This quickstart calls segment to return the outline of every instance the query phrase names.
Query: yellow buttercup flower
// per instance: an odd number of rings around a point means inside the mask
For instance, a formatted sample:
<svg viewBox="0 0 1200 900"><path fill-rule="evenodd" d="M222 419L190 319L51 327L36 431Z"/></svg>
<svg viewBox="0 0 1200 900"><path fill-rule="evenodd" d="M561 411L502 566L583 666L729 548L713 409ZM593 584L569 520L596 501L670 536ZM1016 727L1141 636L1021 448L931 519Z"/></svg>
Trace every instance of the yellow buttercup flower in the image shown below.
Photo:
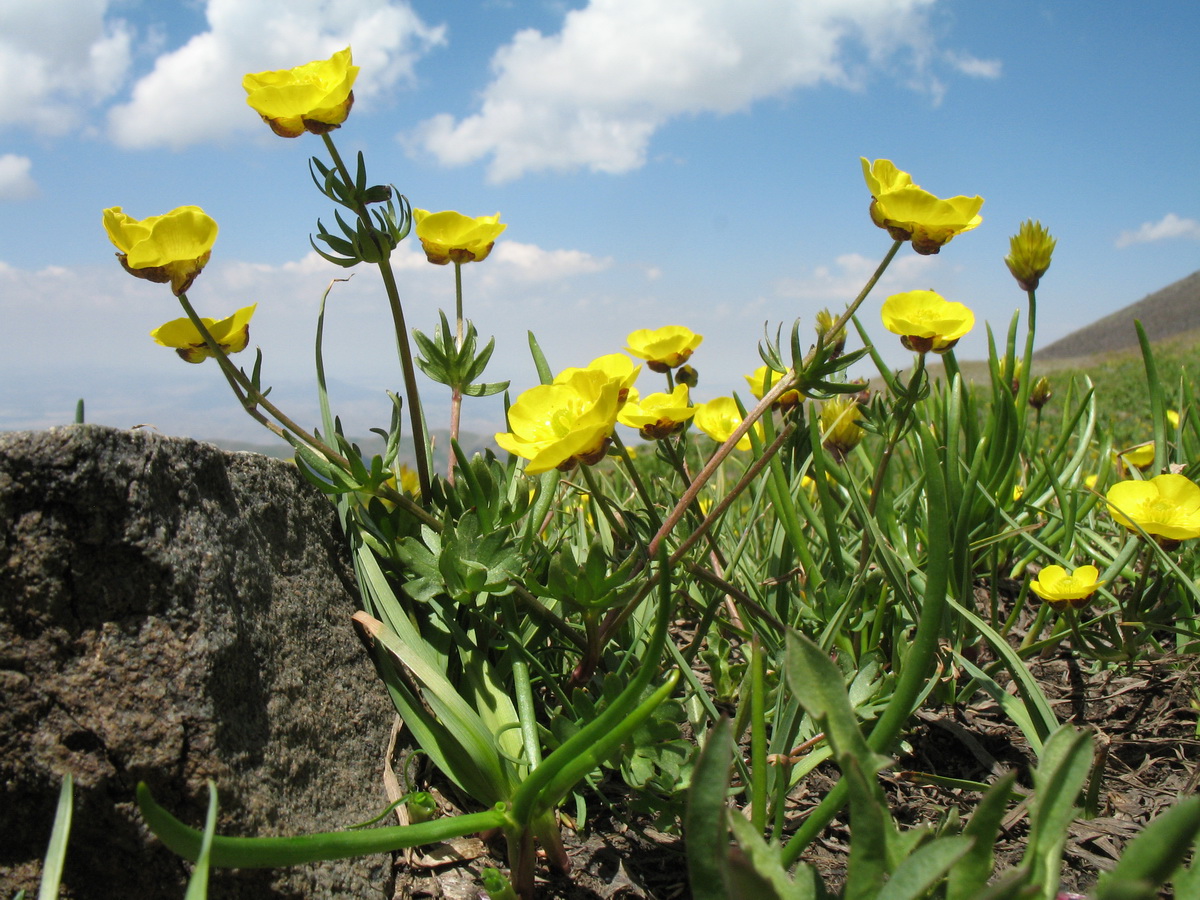
<svg viewBox="0 0 1200 900"><path fill-rule="evenodd" d="M618 415L618 421L626 426L638 429L641 437L647 440L660 440L682 431L686 422L694 416L696 409L690 405L687 386L679 383L671 393L655 393L636 400L632 399L625 404Z"/></svg>
<svg viewBox="0 0 1200 900"><path fill-rule="evenodd" d="M536 475L556 468L567 472L580 463L591 465L603 458L615 427L619 401L619 385L600 370L579 370L564 382L533 387L520 395L508 411L510 432L495 434L495 440L500 447L529 461L525 470L527 474Z"/></svg>
<svg viewBox="0 0 1200 900"><path fill-rule="evenodd" d="M1154 463L1156 452L1155 442L1150 441L1113 454L1117 461L1141 470L1145 469Z"/></svg>
<svg viewBox="0 0 1200 900"><path fill-rule="evenodd" d="M339 127L348 116L354 100L352 88L360 68L352 64L351 48L347 47L326 60L315 61L290 69L247 74L243 79L243 87L247 94L247 102L278 136L296 138L304 133L323 134Z"/></svg>
<svg viewBox="0 0 1200 900"><path fill-rule="evenodd" d="M640 329L633 332L627 338L627 350L635 356L647 360L647 365L652 371L664 373L685 363L689 360L693 352L702 342L703 337L682 326L666 326L656 329Z"/></svg>
<svg viewBox="0 0 1200 900"><path fill-rule="evenodd" d="M174 348L179 356L187 362L197 364L214 355L197 328L189 318L180 318L168 322L151 332L150 336L161 346ZM237 353L245 349L249 340L249 323L256 308L256 304L235 311L233 315L220 320L205 318L201 320L215 341L226 354Z"/></svg>
<svg viewBox="0 0 1200 900"><path fill-rule="evenodd" d="M957 234L973 229L983 222L979 212L984 198L959 196L942 199L912 183L911 176L895 167L889 160L877 160L872 164L862 157L861 161L866 183L874 198L870 208L871 218L876 225L887 230L895 240L911 240L914 251L926 255L935 254Z"/></svg>
<svg viewBox="0 0 1200 900"><path fill-rule="evenodd" d="M157 283L170 283L176 296L186 292L209 259L218 231L217 224L197 206L183 206L163 215L137 220L124 213L121 207L107 208L103 213L103 223L110 240L118 250L117 259L131 275Z"/></svg>
<svg viewBox="0 0 1200 900"><path fill-rule="evenodd" d="M412 212L416 232L429 262L439 265L445 265L451 262L462 263L485 260L490 253L497 238L508 226L499 222L500 214L472 218L454 211L432 212L414 208Z"/></svg>
<svg viewBox="0 0 1200 900"><path fill-rule="evenodd" d="M1010 237L1010 253L1005 259L1006 264L1021 288L1027 291L1035 290L1039 286L1040 278L1049 268L1056 242L1041 224L1032 220L1027 220L1020 225L1017 235Z"/></svg>
<svg viewBox="0 0 1200 900"><path fill-rule="evenodd" d="M768 366L759 366L752 375L745 376L753 396L760 400L779 380L782 376ZM788 410L796 406L800 401L800 393L796 390L787 390L773 403L773 409Z"/></svg>
<svg viewBox="0 0 1200 900"><path fill-rule="evenodd" d="M1056 609L1063 609L1069 606L1077 609L1086 605L1087 600L1103 583L1098 580L1099 570L1094 565L1086 565L1075 568L1069 575L1063 567L1056 565L1049 565L1042 568L1035 580L1030 583L1031 590Z"/></svg>
<svg viewBox="0 0 1200 900"><path fill-rule="evenodd" d="M877 198L883 194L904 187L913 185L910 174L897 168L890 160L882 159L876 160L872 163L860 157L865 181L873 198Z"/></svg>
<svg viewBox="0 0 1200 900"><path fill-rule="evenodd" d="M729 439L737 427L741 425L743 418L734 399L730 397L719 397L696 406L693 420L697 428L719 443L723 443ZM737 450L749 450L753 447L748 433L735 444ZM762 431L759 422L754 427L761 436Z"/></svg>
<svg viewBox="0 0 1200 900"><path fill-rule="evenodd" d="M933 352L943 353L953 347L959 339L970 331L974 324L974 313L963 304L946 300L933 291L917 290L888 297L881 309L883 323L888 330L900 336L905 347L919 353Z"/></svg>
<svg viewBox="0 0 1200 900"><path fill-rule="evenodd" d="M604 355L591 361L585 369L601 371L612 381L618 385L619 393L619 403L623 404L629 399L637 399L637 393L633 386L641 370L641 366L636 364L626 355L617 353ZM566 368L553 379L556 384L568 382L577 372L584 371L579 368Z"/></svg>
<svg viewBox="0 0 1200 900"><path fill-rule="evenodd" d="M840 460L863 440L866 431L858 424L862 416L860 408L853 395L838 395L824 402L820 414L820 421L823 438L823 445Z"/></svg>
<svg viewBox="0 0 1200 900"><path fill-rule="evenodd" d="M1129 480L1118 482L1109 488L1106 495L1108 510L1116 521L1131 530L1138 526L1147 533L1171 541L1178 541L1200 537L1200 487L1182 474L1162 474L1148 480Z"/></svg>

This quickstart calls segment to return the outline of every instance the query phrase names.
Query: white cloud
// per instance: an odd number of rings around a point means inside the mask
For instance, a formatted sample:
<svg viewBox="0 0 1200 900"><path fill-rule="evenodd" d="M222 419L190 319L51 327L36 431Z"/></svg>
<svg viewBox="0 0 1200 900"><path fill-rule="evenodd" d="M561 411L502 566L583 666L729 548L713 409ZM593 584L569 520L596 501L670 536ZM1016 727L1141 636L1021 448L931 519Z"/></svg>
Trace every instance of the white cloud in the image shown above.
<svg viewBox="0 0 1200 900"><path fill-rule="evenodd" d="M499 183L532 171L586 169L617 173L637 168L645 162L648 142L656 130L675 117L701 113L727 114L744 109L760 99L823 83L860 88L872 68L886 67L898 55L902 81L935 94L942 89L928 71L932 42L925 11L935 0L826 0L798 3L793 0L592 0L587 7L567 13L561 32L549 36L531 29L520 32L492 58L493 79L483 90L480 111L459 121L446 113L425 121L408 140L447 165L461 165L492 157L487 174Z"/></svg>
<svg viewBox="0 0 1200 900"><path fill-rule="evenodd" d="M38 187L31 174L32 161L27 157L3 153L0 157L0 202L29 199L37 195Z"/></svg>
<svg viewBox="0 0 1200 900"><path fill-rule="evenodd" d="M196 35L181 47L157 57L153 70L134 85L131 101L110 110L110 134L118 144L128 147L168 146L176 149L264 128L246 105L240 81L246 72L286 68L328 56L349 44L354 49L354 62L362 68L355 86L356 102L369 105L372 98L402 82L412 81L415 61L431 47L444 42L444 27L427 26L405 0L207 0L208 30Z"/></svg>
<svg viewBox="0 0 1200 900"><path fill-rule="evenodd" d="M612 265L612 258L598 258L580 250L545 250L535 245L503 240L488 257L497 263L497 268L504 267L523 281L546 281L559 280L576 275L600 272Z"/></svg>
<svg viewBox="0 0 1200 900"><path fill-rule="evenodd" d="M967 76L993 80L999 78L1002 74L1002 62L998 60L988 60L980 59L968 53L946 52L943 57L958 71Z"/></svg>
<svg viewBox="0 0 1200 900"><path fill-rule="evenodd" d="M60 135L77 127L86 108L113 95L123 85L130 65L133 31L122 19L106 20L107 0L6 0L0 4L0 84L4 84L5 102L0 108L0 124L29 127L44 134Z"/></svg>
<svg viewBox="0 0 1200 900"><path fill-rule="evenodd" d="M809 275L779 279L774 286L776 295L786 299L807 301L816 304L831 304L835 312L854 299L873 274L880 262L857 253L839 255L832 266L816 266ZM931 287L922 280L928 280L940 263L936 256L904 255L893 261L874 289L874 295L882 297L887 292Z"/></svg>
<svg viewBox="0 0 1200 900"><path fill-rule="evenodd" d="M1200 241L1200 221L1188 218L1182 218L1173 213L1168 213L1160 221L1143 223L1138 229L1122 231L1115 243L1119 249L1140 243L1146 243L1175 238L1185 238Z"/></svg>

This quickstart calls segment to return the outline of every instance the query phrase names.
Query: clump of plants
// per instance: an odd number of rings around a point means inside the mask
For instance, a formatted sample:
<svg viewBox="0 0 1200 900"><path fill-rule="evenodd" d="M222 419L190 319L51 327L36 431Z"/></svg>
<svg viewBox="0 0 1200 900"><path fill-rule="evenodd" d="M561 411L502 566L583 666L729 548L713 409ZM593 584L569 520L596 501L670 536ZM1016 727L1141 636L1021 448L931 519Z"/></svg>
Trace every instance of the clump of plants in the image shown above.
<svg viewBox="0 0 1200 900"><path fill-rule="evenodd" d="M204 318L189 296L212 253L218 226L194 205L140 221L113 207L103 219L122 266L137 277L169 285L185 313L152 334L190 364L213 360L245 411L294 447L299 469L336 504L353 556L362 605L354 616L400 719L437 780L449 785L461 815L437 815L422 795L406 795L412 824L273 839L215 835L215 797L206 831L180 823L141 786L137 799L148 826L167 846L196 863L196 897L209 867L274 867L411 847L483 831L503 835L507 869L484 872L488 895L533 898L538 867L571 868L562 844L563 810L585 819L602 780L624 783L616 801L684 834L693 897L1054 898L1066 826L1078 811L1093 759L1089 734L1062 725L1025 661L1061 646L1094 665L1129 665L1147 655L1196 651L1195 615L1200 601L1192 543L1200 534L1199 439L1188 386L1168 403L1145 344L1151 452L1134 465L1098 431L1095 396L1085 380L1057 392L1032 366L1038 291L1056 244L1039 222L1021 224L1005 260L1026 299L1004 334L989 334L989 379L973 387L962 380L953 346L977 324L969 307L925 289L875 299L874 285L899 252L936 253L981 224L982 197L936 197L887 160L862 161L872 223L887 233L879 266L856 298L764 337L746 396L707 397L697 384L704 339L682 324L649 323L598 360L549 359L531 332L529 346L537 381L510 397L508 384L484 380L495 342L482 340L465 311L465 280L506 231L498 217L418 210L394 186L371 181L362 154L348 164L332 138L351 112L356 68L348 48L326 61L245 76L249 104L281 137L319 136L309 175L333 208L311 239L319 254L341 268L375 268L393 325L404 392L392 396L385 452L368 458L344 434L327 398L321 312L316 324L316 381L324 415L318 428L297 423L271 401L261 351L247 370L232 359L249 347L253 306ZM965 824L950 810L936 827L899 828L877 781L923 704L969 703L978 695L997 701L1036 754L1027 852L1015 868L993 870L996 828L1017 795L1011 775L990 784ZM1198 869L1185 867L1200 828L1200 801L1190 798L1150 824L1096 889L1095 898L1153 897L1170 880L1181 897L1200 894ZM456 308L415 330L389 259L402 240L415 238L456 283ZM504 392L507 421L494 451L468 458L455 441L463 402ZM847 805L853 834L845 883L825 884L803 860L810 845ZM451 457L445 472L435 472L417 372L450 389ZM823 762L835 764L842 779L801 822L787 801ZM861 322L875 314L914 357L904 376L888 369ZM859 362L875 362L878 391L846 375ZM946 378L930 384L930 353L942 359Z"/></svg>

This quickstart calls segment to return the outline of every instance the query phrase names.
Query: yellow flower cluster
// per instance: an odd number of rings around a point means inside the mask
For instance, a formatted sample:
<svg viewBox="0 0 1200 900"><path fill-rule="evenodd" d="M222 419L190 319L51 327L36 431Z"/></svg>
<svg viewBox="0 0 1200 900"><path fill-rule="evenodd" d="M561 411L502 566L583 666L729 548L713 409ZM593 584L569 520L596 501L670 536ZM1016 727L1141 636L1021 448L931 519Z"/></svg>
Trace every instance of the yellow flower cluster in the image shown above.
<svg viewBox="0 0 1200 900"><path fill-rule="evenodd" d="M871 220L897 240L911 240L914 251L926 255L935 254L956 235L977 227L982 221L979 211L984 201L982 197L957 196L946 199L939 198L914 184L910 175L896 167L890 160L882 159L871 162L862 157L861 162L865 180L873 198L870 209Z"/></svg>

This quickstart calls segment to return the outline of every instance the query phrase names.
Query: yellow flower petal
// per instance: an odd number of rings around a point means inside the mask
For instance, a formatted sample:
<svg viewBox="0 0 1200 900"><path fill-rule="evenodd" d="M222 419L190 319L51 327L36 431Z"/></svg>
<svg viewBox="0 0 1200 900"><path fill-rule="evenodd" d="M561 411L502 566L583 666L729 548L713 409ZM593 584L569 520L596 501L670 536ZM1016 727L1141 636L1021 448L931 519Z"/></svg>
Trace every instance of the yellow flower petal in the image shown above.
<svg viewBox="0 0 1200 900"><path fill-rule="evenodd" d="M888 330L901 336L912 349L922 352L947 350L974 326L974 313L961 303L947 301L934 291L917 290L888 297L881 309L882 322Z"/></svg>
<svg viewBox="0 0 1200 900"><path fill-rule="evenodd" d="M723 443L730 438L743 419L735 401L732 397L719 397L696 406L693 420L697 428L719 443ZM736 449L745 451L751 449L753 445L748 433L736 443ZM760 422L753 426L761 436L762 431Z"/></svg>
<svg viewBox="0 0 1200 900"><path fill-rule="evenodd" d="M1166 474L1156 476L1148 481L1130 480L1118 482L1110 487L1106 495L1108 510L1117 522L1132 530L1137 525L1148 534L1171 540L1184 540L1200 537L1200 487L1183 475Z"/></svg>
<svg viewBox="0 0 1200 900"><path fill-rule="evenodd" d="M173 348L186 362L199 363L213 355L199 330L187 317L168 322L151 332L151 336L159 345ZM233 315L221 320L202 318L202 322L217 343L226 354L241 352L249 343L249 324L256 308L255 304L238 310Z"/></svg>
<svg viewBox="0 0 1200 900"><path fill-rule="evenodd" d="M430 262L441 266L453 262L462 263L485 260L490 253L497 238L508 226L499 222L500 214L472 218L451 210L434 213L421 209L412 209L415 231Z"/></svg>
<svg viewBox="0 0 1200 900"><path fill-rule="evenodd" d="M860 157L865 181L873 197L877 198L883 193L913 184L912 179L908 173L898 169L890 160L882 159L870 162L864 157Z"/></svg>
<svg viewBox="0 0 1200 900"><path fill-rule="evenodd" d="M1047 565L1041 569L1036 579L1030 583L1030 589L1041 598L1060 608L1069 604L1077 608L1101 586L1102 582L1098 581L1099 571L1094 565L1085 565L1077 568L1069 575L1063 567L1056 565Z"/></svg>
<svg viewBox="0 0 1200 900"><path fill-rule="evenodd" d="M619 385L602 372L597 370L579 370L562 383L536 386L522 393L509 410L510 432L495 434L495 440L500 447L527 460L526 474L534 475L556 468L566 471L581 463L593 464L603 457L615 426L619 402Z"/></svg>
<svg viewBox="0 0 1200 900"><path fill-rule="evenodd" d="M908 174L898 169L888 160L877 160L873 163L861 158L864 176L873 199L869 212L875 224L888 230L894 239L912 241L913 249L922 254L935 254L957 234L973 229L982 222L979 211L984 201L981 197L956 196L946 199L939 198L914 184Z"/></svg>
<svg viewBox="0 0 1200 900"><path fill-rule="evenodd" d="M666 372L688 362L694 350L702 343L703 337L682 326L665 326L657 329L640 329L633 332L627 337L627 349L632 355L646 360L648 368L657 372Z"/></svg>
<svg viewBox="0 0 1200 900"><path fill-rule="evenodd" d="M326 60L319 60L290 69L247 74L243 80L248 103L279 136L296 137L306 132L322 134L340 126L348 116L353 102L352 88L360 68L352 64L351 48L347 47Z"/></svg>
<svg viewBox="0 0 1200 900"><path fill-rule="evenodd" d="M167 214L136 220L124 213L121 207L113 207L103 211L103 223L110 240L119 251L118 258L126 270L137 277L160 283L170 282L176 295L186 292L209 259L218 231L216 223L197 206L178 207Z"/></svg>

